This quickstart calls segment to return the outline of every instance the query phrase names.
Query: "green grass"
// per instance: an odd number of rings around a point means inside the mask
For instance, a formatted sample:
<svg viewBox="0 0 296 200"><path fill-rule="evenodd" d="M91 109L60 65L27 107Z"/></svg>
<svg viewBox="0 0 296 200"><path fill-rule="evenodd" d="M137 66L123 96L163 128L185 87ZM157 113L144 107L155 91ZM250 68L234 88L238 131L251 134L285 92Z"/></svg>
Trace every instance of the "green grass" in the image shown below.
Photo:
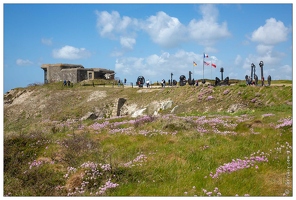
<svg viewBox="0 0 296 200"><path fill-rule="evenodd" d="M236 86L211 88L205 87L195 88L191 87L167 88L146 93L137 93L138 89L128 88L94 88L90 86L81 86L75 85L71 88L60 88L68 98L69 102L60 101L57 89L61 85L57 85L33 86L36 91L43 90L42 95L51 99L51 108L42 112L35 117L25 117L31 114L29 110L25 110L19 116L18 121L14 120L7 113L4 123L4 195L13 196L64 196L68 195L81 196L209 196L203 191L212 192L212 196L233 196L237 195L242 196L246 194L252 196L282 196L288 190L287 196L292 196L292 171L287 171L292 164L292 125L287 125L279 128L275 127L281 124L283 119L292 119L292 106L284 102L292 102L291 86L269 88ZM179 106L174 115L167 110L163 110L161 115L154 117L139 117L135 119L127 116L118 118L77 121L67 120L82 117L84 112L93 110L96 105L111 105L115 99L124 97L128 99L128 103L139 101L138 105L144 105L155 99L172 99L175 105ZM251 157L265 155L269 162L257 162L248 168L244 167L230 173L221 173L216 179L210 176L218 168L237 159L246 160ZM109 96L105 98L103 104L97 101L82 105L92 91L106 90ZM246 105L243 109L233 113L226 112L231 103ZM105 193L99 194L100 189L109 180L120 185L107 189ZM110 124L95 129L91 126L95 123L102 124L106 119ZM87 167L81 167L90 162L98 164L97 168ZM255 97L260 98L263 103L249 103ZM99 164L110 164L111 168L105 171ZM198 101L198 96L203 92L203 100ZM207 95L212 95L214 99L207 101ZM274 105L265 104L268 100L272 101ZM231 91L227 94L223 94L227 88ZM39 164L31 165L38 160Z"/></svg>

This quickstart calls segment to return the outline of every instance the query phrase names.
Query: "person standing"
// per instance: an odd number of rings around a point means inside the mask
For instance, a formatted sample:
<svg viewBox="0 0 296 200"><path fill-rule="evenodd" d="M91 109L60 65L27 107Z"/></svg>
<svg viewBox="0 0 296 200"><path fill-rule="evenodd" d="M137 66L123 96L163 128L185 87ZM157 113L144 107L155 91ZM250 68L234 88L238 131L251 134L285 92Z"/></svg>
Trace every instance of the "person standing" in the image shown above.
<svg viewBox="0 0 296 200"><path fill-rule="evenodd" d="M149 78L146 82L147 88L149 88L150 84Z"/></svg>
<svg viewBox="0 0 296 200"><path fill-rule="evenodd" d="M268 79L268 84L270 87L271 83L271 76L269 74Z"/></svg>

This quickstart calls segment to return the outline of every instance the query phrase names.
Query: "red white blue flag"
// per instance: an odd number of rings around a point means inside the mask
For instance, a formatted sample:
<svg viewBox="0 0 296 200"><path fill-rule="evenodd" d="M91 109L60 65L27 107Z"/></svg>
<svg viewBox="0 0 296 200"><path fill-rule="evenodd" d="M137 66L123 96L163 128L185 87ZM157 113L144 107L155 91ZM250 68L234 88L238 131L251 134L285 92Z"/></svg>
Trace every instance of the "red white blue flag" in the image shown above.
<svg viewBox="0 0 296 200"><path fill-rule="evenodd" d="M208 54L204 54L204 58L208 58Z"/></svg>

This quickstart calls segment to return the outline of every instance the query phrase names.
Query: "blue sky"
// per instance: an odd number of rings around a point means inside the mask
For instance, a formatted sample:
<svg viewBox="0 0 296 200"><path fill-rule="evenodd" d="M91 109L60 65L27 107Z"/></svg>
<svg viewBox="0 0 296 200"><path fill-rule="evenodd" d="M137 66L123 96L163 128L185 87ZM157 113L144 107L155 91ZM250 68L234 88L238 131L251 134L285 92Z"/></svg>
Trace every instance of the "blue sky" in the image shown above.
<svg viewBox="0 0 296 200"><path fill-rule="evenodd" d="M251 63L255 63L257 75L260 79L260 72L259 61L264 61L264 78L271 74L272 80L285 79L292 80L292 51L293 47L292 40L292 3L278 4L252 4L244 3L234 4L224 3L196 4L192 3L154 4L119 3L107 4L15 4L3 3L3 75L4 93L16 87L25 87L29 84L36 83L43 83L44 79L43 72L40 65L59 63L80 64L87 68L104 68L114 70L117 78L122 79L126 78L128 82L135 82L138 76L143 76L153 82L170 79L170 73L178 81L180 76L184 75L188 78L189 71L193 72L192 78L196 79L221 77L220 68L224 68L224 79L227 75L230 79L244 79L245 75L250 75ZM204 60L214 63L217 67L203 66L203 52L210 56ZM193 61L198 65L193 67Z"/></svg>

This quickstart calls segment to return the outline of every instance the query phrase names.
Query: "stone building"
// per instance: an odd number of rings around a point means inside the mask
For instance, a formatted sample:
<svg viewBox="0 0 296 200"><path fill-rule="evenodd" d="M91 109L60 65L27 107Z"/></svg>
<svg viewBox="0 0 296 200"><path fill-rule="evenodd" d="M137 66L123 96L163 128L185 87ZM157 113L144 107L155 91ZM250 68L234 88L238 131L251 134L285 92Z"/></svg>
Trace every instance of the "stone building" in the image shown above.
<svg viewBox="0 0 296 200"><path fill-rule="evenodd" d="M101 68L85 68L81 65L69 64L65 64L59 63L61 64L44 64L40 67L44 70L44 83L48 83L57 82L65 80L68 80L74 83L80 82L84 80L103 79L114 79L114 74L116 73L112 70L109 70Z"/></svg>

